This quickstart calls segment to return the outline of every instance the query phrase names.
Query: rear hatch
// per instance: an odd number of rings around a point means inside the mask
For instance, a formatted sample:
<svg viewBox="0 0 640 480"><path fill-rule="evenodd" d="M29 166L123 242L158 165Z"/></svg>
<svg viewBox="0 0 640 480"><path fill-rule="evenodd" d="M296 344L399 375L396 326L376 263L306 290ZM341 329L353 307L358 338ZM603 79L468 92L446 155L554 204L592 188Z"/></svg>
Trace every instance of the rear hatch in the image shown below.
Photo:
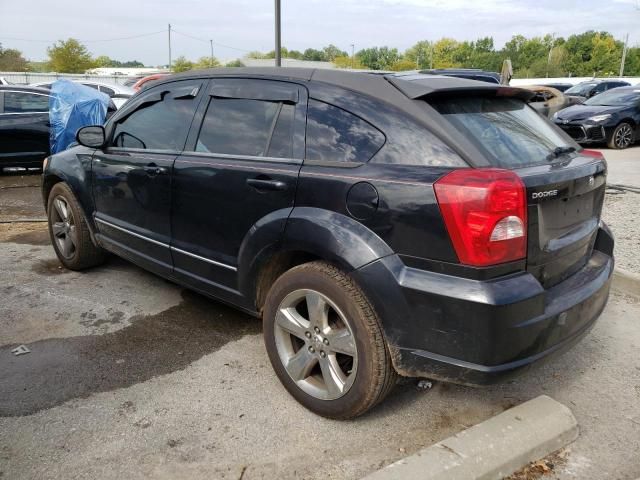
<svg viewBox="0 0 640 480"><path fill-rule="evenodd" d="M521 99L505 97L489 93L439 97L426 100L442 115L449 126L459 131L484 156L477 166L512 170L520 176L526 188L527 208L527 248L526 269L547 288L557 284L583 267L591 256L597 233L603 202L606 179L606 164L602 158L583 153L578 145L537 113Z"/></svg>

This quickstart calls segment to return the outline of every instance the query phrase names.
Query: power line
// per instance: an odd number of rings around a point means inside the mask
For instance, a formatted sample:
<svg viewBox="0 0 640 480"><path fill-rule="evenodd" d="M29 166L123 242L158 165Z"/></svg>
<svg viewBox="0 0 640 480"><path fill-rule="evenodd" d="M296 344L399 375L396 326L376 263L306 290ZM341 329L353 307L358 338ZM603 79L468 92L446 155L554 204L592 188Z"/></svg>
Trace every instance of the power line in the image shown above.
<svg viewBox="0 0 640 480"><path fill-rule="evenodd" d="M251 51L249 50L235 47L224 44L218 43L214 41L210 40L183 33L172 28L172 33L176 33L182 36L195 40L206 43L213 43L213 45L230 49L247 53Z"/></svg>
<svg viewBox="0 0 640 480"><path fill-rule="evenodd" d="M116 38L87 40L85 39L75 39L79 41L77 42L86 43L107 42L132 39L155 35L166 32L163 30L159 31L153 32L148 33ZM3 40L23 41L30 42L54 43L62 39L53 40L32 39L9 37L2 37Z"/></svg>

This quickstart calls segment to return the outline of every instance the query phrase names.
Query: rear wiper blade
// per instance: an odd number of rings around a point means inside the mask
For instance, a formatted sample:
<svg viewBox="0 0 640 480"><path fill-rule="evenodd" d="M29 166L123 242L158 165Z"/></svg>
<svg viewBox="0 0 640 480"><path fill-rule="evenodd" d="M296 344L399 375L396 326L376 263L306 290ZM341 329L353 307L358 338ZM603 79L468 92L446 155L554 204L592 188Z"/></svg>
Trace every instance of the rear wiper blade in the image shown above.
<svg viewBox="0 0 640 480"><path fill-rule="evenodd" d="M557 158L563 155L565 155L576 151L576 148L571 146L565 146L563 147L557 147L545 158L548 160L552 160Z"/></svg>

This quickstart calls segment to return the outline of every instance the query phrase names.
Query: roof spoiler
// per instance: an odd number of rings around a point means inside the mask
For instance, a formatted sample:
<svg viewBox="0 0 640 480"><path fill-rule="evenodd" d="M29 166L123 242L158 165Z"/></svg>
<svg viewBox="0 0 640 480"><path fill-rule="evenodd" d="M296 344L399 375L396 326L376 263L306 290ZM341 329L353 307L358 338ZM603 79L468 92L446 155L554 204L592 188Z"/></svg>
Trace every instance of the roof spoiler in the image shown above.
<svg viewBox="0 0 640 480"><path fill-rule="evenodd" d="M534 96L534 92L524 89L501 85L453 77L443 76L404 76L406 77L389 75L384 77L406 96L411 99L433 98L443 96L457 96L473 94L479 95L486 94L504 97L518 98L524 101L528 101Z"/></svg>

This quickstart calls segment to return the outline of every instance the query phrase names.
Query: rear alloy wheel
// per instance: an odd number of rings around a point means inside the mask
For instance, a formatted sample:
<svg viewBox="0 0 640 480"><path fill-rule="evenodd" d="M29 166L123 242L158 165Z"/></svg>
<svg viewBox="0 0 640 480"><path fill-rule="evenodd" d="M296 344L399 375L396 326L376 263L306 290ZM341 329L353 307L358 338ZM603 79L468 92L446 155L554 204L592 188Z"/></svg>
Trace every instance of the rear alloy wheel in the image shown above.
<svg viewBox="0 0 640 480"><path fill-rule="evenodd" d="M304 406L317 414L331 418L346 419L360 415L382 400L395 384L396 374L392 366L378 318L363 293L350 277L335 267L324 262L312 262L294 268L283 274L275 283L267 296L264 312L264 335L268 354L278 377L290 393Z"/></svg>
<svg viewBox="0 0 640 480"><path fill-rule="evenodd" d="M623 149L627 148L631 145L633 138L633 129L631 125L625 122L618 125L613 132L609 141L608 144L609 147L615 149Z"/></svg>
<svg viewBox="0 0 640 480"><path fill-rule="evenodd" d="M61 182L54 185L49 195L47 209L50 238L56 254L61 263L67 268L73 270L80 270L101 264L104 260L105 254L102 249L92 243L90 232L82 211L72 191L66 183Z"/></svg>

